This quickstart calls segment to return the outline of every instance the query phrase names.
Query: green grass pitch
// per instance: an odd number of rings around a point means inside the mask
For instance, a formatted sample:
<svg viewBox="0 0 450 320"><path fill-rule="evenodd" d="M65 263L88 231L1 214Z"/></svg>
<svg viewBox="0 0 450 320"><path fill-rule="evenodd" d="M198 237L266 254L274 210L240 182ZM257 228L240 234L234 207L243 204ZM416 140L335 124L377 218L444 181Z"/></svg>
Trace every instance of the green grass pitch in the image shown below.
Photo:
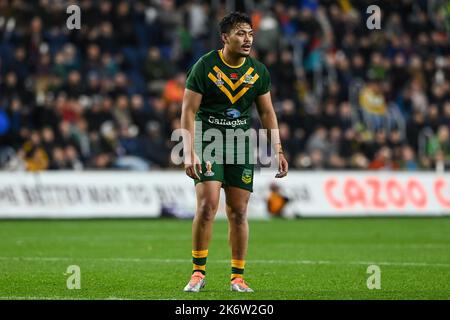
<svg viewBox="0 0 450 320"><path fill-rule="evenodd" d="M191 274L191 221L169 220L65 220L0 221L0 299L240 299L450 299L450 218L298 219L286 220L250 221L250 239L246 270L246 278L256 292L251 294L229 292L230 252L227 239L227 221L216 220L207 265L207 285L201 293L186 293L182 291ZM66 272L68 265L78 265L81 270L81 290L69 290L65 284L69 276ZM367 269L373 263L381 268L381 289L368 290L367 285Z"/></svg>

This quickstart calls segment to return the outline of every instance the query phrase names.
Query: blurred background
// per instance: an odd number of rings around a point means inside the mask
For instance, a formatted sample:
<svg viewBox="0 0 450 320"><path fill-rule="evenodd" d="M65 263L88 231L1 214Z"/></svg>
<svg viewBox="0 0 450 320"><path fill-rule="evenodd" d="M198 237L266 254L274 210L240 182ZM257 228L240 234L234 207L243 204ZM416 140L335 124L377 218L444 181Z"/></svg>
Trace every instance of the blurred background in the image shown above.
<svg viewBox="0 0 450 320"><path fill-rule="evenodd" d="M23 171L115 169L144 170L181 169L170 162L171 132L180 127L181 104L187 71L200 56L211 50L221 48L218 23L225 14L236 9L251 15L256 36L252 53L268 67L272 80L272 95L279 121L281 136L292 170L447 170L450 166L450 41L450 3L441 0L353 1L304 0L280 1L176 1L172 0L126 1L0 0L0 169ZM367 7L376 3L381 9L381 30L370 30L366 27ZM81 30L68 30L66 7L76 3L81 9ZM260 125L255 112L255 126Z"/></svg>

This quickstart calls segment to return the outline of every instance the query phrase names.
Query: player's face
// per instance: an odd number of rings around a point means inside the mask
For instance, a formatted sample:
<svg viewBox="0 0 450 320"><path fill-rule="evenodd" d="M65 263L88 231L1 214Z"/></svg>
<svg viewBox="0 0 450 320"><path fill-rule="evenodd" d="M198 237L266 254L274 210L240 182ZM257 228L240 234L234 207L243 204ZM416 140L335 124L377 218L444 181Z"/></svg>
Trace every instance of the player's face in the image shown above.
<svg viewBox="0 0 450 320"><path fill-rule="evenodd" d="M246 23L242 23L235 26L225 37L225 43L231 51L242 56L247 56L250 54L251 48L253 41L253 31L250 25Z"/></svg>

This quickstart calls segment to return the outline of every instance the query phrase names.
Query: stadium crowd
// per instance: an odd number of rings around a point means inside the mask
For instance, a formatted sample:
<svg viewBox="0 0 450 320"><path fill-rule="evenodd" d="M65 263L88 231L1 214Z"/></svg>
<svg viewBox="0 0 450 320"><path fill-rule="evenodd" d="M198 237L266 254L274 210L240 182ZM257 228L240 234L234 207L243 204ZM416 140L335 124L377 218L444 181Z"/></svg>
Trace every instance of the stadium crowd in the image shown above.
<svg viewBox="0 0 450 320"><path fill-rule="evenodd" d="M444 170L450 168L450 5L445 1L434 0L358 1L343 0L227 1L185 1L163 0L142 1L80 0L81 30L69 30L66 25L68 1L42 0L38 1L0 0L0 165L5 169L41 170L66 169L78 170L111 168L141 170L176 167L170 160L171 133L180 126L181 105L187 69L204 53L221 47L217 24L226 12L233 9L251 13L256 40L251 54L264 62L271 74L273 102L278 116L282 141L291 167L298 169L341 169ZM380 30L366 27L367 6L377 4L382 10Z"/></svg>

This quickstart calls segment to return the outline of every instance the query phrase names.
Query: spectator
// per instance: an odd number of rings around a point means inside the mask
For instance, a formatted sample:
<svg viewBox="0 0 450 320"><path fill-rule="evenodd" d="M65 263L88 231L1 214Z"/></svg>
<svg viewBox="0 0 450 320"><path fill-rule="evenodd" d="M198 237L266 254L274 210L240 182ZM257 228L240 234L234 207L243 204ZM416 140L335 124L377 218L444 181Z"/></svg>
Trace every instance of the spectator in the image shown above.
<svg viewBox="0 0 450 320"><path fill-rule="evenodd" d="M53 150L56 146L54 133L52 128L47 126L42 129L42 146L47 155L51 155L53 154Z"/></svg>
<svg viewBox="0 0 450 320"><path fill-rule="evenodd" d="M297 87L296 89L297 81L297 77L295 73L295 69L293 59L293 55L290 49L285 49L281 51L281 55L276 69L278 70L278 78L272 79L272 83L278 80L278 83L283 84L278 86L278 93L280 99L286 98L293 99L297 99Z"/></svg>
<svg viewBox="0 0 450 320"><path fill-rule="evenodd" d="M64 150L60 147L57 147L53 149L52 154L52 161L51 161L49 169L52 170L64 170L68 169L68 166L65 160Z"/></svg>
<svg viewBox="0 0 450 320"><path fill-rule="evenodd" d="M408 121L406 131L408 143L409 141L413 148L417 153L418 149L418 142L419 136L422 131L425 127L426 125L424 116L421 112L417 111L413 113L413 118Z"/></svg>
<svg viewBox="0 0 450 320"><path fill-rule="evenodd" d="M113 111L113 114L115 122L119 128L124 127L129 127L132 122L131 115L129 109L129 104L128 97L125 95L120 95L116 100L116 104Z"/></svg>
<svg viewBox="0 0 450 320"><path fill-rule="evenodd" d="M341 129L337 126L334 126L334 127L330 129L328 143L329 141L329 147L328 151L329 155L335 154L335 155L339 156L342 152L342 133Z"/></svg>
<svg viewBox="0 0 450 320"><path fill-rule="evenodd" d="M256 49L262 54L261 58L263 59L265 55L270 51L277 47L277 42L279 38L279 31L278 22L274 15L270 12L268 10L264 10L258 18L254 27L259 40L255 42Z"/></svg>
<svg viewBox="0 0 450 320"><path fill-rule="evenodd" d="M385 146L379 149L375 156L375 159L369 164L368 168L374 170L394 170L399 168L398 164L392 160L392 153L391 149Z"/></svg>
<svg viewBox="0 0 450 320"><path fill-rule="evenodd" d="M310 154L311 165L311 169L316 170L321 170L325 169L325 158L324 154L321 149L313 149Z"/></svg>
<svg viewBox="0 0 450 320"><path fill-rule="evenodd" d="M163 98L165 99L167 103L171 103L173 102L177 103L181 103L183 98L184 88L186 77L184 73L178 73L175 78L172 79L168 81L167 82L164 88L163 94Z"/></svg>
<svg viewBox="0 0 450 320"><path fill-rule="evenodd" d="M115 27L115 35L117 42L122 44L124 46L135 46L137 43L136 35L133 29L133 25L132 10L129 3L126 1L120 1L115 8L112 20Z"/></svg>
<svg viewBox="0 0 450 320"><path fill-rule="evenodd" d="M450 101L449 101L444 104L443 109L442 115L440 118L440 120L439 125L444 126L450 127Z"/></svg>
<svg viewBox="0 0 450 320"><path fill-rule="evenodd" d="M26 170L31 171L39 171L48 169L49 165L49 156L45 151L41 144L41 138L38 131L32 131L30 138L22 147L19 151L19 155L25 163L26 167Z"/></svg>
<svg viewBox="0 0 450 320"><path fill-rule="evenodd" d="M156 94L162 92L164 85L165 81L169 79L172 73L170 64L167 60L162 58L160 50L158 47L149 47L147 59L145 63L144 70L145 77L149 84L149 89L152 94Z"/></svg>
<svg viewBox="0 0 450 320"><path fill-rule="evenodd" d="M72 145L69 145L65 147L64 152L64 156L66 163L67 168L70 169L74 170L79 171L83 170L83 164L80 160L80 156L78 154L76 147Z"/></svg>
<svg viewBox="0 0 450 320"><path fill-rule="evenodd" d="M147 122L149 118L149 114L145 107L144 103L144 99L142 95L136 94L131 97L130 114L132 123L133 123L137 126L139 135L143 135L145 132Z"/></svg>
<svg viewBox="0 0 450 320"><path fill-rule="evenodd" d="M62 121L59 127L59 131L60 135L57 138L57 145L61 147L64 147L68 145L77 145L77 142L73 134L71 124L66 121Z"/></svg>
<svg viewBox="0 0 450 320"><path fill-rule="evenodd" d="M419 169L419 165L416 160L414 150L408 145L406 145L402 147L402 160L400 166L403 169L409 171L415 171Z"/></svg>
<svg viewBox="0 0 450 320"><path fill-rule="evenodd" d="M284 216L284 211L286 204L289 202L289 198L284 195L280 192L280 187L274 183L273 182L270 186L270 193L267 199L267 209L270 216L273 217L280 218Z"/></svg>
<svg viewBox="0 0 450 320"><path fill-rule="evenodd" d="M433 132L437 132L440 122L440 120L438 108L436 105L429 105L427 109L427 113L426 120L427 126L431 128Z"/></svg>
<svg viewBox="0 0 450 320"><path fill-rule="evenodd" d="M329 151L329 143L327 139L327 132L325 128L323 127L318 127L312 135L308 140L306 144L306 152L311 153L316 150L320 151L321 157Z"/></svg>
<svg viewBox="0 0 450 320"><path fill-rule="evenodd" d="M359 101L363 113L369 125L372 130L378 130L382 129L384 125L386 120L387 106L385 98L381 88L381 84L377 81L370 81L368 85L363 88L360 94Z"/></svg>
<svg viewBox="0 0 450 320"><path fill-rule="evenodd" d="M369 167L369 161L365 156L363 153L357 152L359 153L354 153L352 157L351 158L351 167L356 169L359 170L367 170Z"/></svg>
<svg viewBox="0 0 450 320"><path fill-rule="evenodd" d="M78 99L80 96L84 91L83 84L82 86L81 76L79 71L73 70L75 71L71 71L68 75L67 83L65 83L61 89L61 91L65 93L69 98L73 98Z"/></svg>
<svg viewBox="0 0 450 320"><path fill-rule="evenodd" d="M445 126L440 126L436 134L428 141L427 148L427 155L433 159L435 159L437 154L441 157L444 162L450 162L450 138L449 127Z"/></svg>
<svg viewBox="0 0 450 320"><path fill-rule="evenodd" d="M324 111L321 116L321 121L325 127L329 130L333 127L335 127L339 126L339 121L340 121L338 116L336 106L334 102L335 101L327 101L325 105L325 107Z"/></svg>
<svg viewBox="0 0 450 320"><path fill-rule="evenodd" d="M151 164L161 167L167 166L167 164L169 161L169 151L166 146L165 142L161 133L161 127L158 122L152 121L148 123L147 130L147 135L144 144L144 152L145 158L149 160Z"/></svg>

